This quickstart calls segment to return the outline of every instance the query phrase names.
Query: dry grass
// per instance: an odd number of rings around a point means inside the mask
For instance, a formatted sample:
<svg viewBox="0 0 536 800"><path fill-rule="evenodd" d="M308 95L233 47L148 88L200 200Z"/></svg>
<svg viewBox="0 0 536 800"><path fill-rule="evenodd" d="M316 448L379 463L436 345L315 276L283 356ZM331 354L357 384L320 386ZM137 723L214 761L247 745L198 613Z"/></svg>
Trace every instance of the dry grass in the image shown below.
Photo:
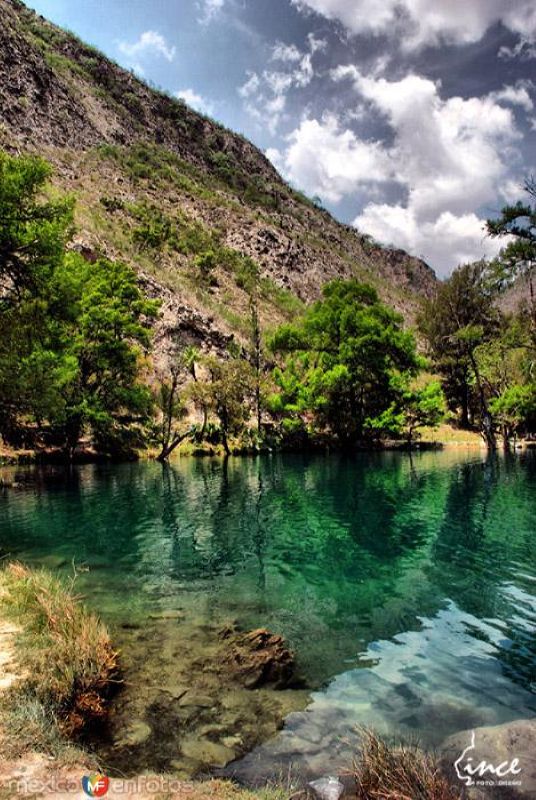
<svg viewBox="0 0 536 800"><path fill-rule="evenodd" d="M18 697L9 702L14 712L11 716L11 723L16 728L18 719L21 727L29 724L37 732L55 721L60 733L68 738L80 734L93 724L104 720L107 710L107 700L118 677L117 653L113 649L106 627L78 601L72 586L66 586L46 571L32 571L19 564L10 564L0 572L0 612L19 626L23 632L16 640L16 658L24 678L11 689Z"/></svg>
<svg viewBox="0 0 536 800"><path fill-rule="evenodd" d="M441 772L435 757L412 746L402 746L392 747L370 730L366 730L362 732L363 738L360 760L355 763L354 770L357 787L357 799L362 800L461 800L462 795L459 789L452 787L447 779Z"/></svg>
<svg viewBox="0 0 536 800"><path fill-rule="evenodd" d="M479 448L484 446L483 440L479 433L458 428L448 424L443 424L435 428L423 427L419 429L420 437L420 441L425 442L437 442L444 445L477 447Z"/></svg>

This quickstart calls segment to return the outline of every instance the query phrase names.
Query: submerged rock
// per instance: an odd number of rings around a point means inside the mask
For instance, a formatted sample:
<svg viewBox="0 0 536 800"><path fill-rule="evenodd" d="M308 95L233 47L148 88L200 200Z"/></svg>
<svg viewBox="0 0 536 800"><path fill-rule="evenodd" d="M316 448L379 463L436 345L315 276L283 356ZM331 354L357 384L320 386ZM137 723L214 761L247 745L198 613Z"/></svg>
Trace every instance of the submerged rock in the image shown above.
<svg viewBox="0 0 536 800"><path fill-rule="evenodd" d="M238 633L232 628L224 628L220 635L225 640L229 640L229 648L225 661L234 677L246 688L251 689L269 685L280 690L290 685L295 675L295 658L293 652L289 650L283 637L269 632L265 629L258 629L245 633Z"/></svg>
<svg viewBox="0 0 536 800"><path fill-rule="evenodd" d="M202 708L213 708L217 703L214 697L207 695L200 694L192 690L193 691L188 691L179 698L179 706L192 706Z"/></svg>
<svg viewBox="0 0 536 800"><path fill-rule="evenodd" d="M125 730L123 731L120 740L116 743L120 746L127 747L135 747L145 743L150 737L152 733L152 728L145 722L141 720L135 720L127 726Z"/></svg>
<svg viewBox="0 0 536 800"><path fill-rule="evenodd" d="M118 643L122 651L125 679L123 690L114 699L109 734L99 754L111 770L129 776L136 770L167 771L182 778L189 778L225 767L258 745L274 736L288 714L304 708L309 695L304 691L278 691L290 685L295 688L294 659L283 638L263 629L242 633L233 623L222 630L223 618L210 624L186 613L184 620L148 617L141 630L119 628ZM148 728L134 726L132 720L145 722Z"/></svg>
<svg viewBox="0 0 536 800"><path fill-rule="evenodd" d="M183 739L181 743L181 748L182 754L193 761L209 766L218 767L224 767L235 758L236 751L224 745L202 738L192 738L188 737Z"/></svg>
<svg viewBox="0 0 536 800"><path fill-rule="evenodd" d="M165 611L150 613L149 615L149 619L160 620L180 620L184 618L184 612L177 610L163 610Z"/></svg>

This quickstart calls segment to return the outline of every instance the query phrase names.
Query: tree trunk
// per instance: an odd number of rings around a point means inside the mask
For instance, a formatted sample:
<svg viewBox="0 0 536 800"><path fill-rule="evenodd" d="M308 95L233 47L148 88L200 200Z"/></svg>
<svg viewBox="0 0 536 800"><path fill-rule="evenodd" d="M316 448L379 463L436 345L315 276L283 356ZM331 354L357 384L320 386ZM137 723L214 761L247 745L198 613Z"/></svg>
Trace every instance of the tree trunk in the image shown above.
<svg viewBox="0 0 536 800"><path fill-rule="evenodd" d="M479 393L482 421L481 428L481 432L487 446L490 451L495 451L497 448L497 444L492 417L489 411L477 363L473 353L471 351L470 357Z"/></svg>
<svg viewBox="0 0 536 800"><path fill-rule="evenodd" d="M75 453L80 438L82 426L82 420L80 416L76 415L66 424L66 438L64 450L65 455L68 461L73 462Z"/></svg>
<svg viewBox="0 0 536 800"><path fill-rule="evenodd" d="M468 388L466 383L465 383L462 394L460 426L464 429L470 428L469 413L469 405Z"/></svg>
<svg viewBox="0 0 536 800"><path fill-rule="evenodd" d="M228 442L226 429L222 426L221 433L222 431L222 442L226 456L229 456L231 453Z"/></svg>
<svg viewBox="0 0 536 800"><path fill-rule="evenodd" d="M193 431L191 430L183 434L176 435L171 442L164 445L156 460L162 463L167 461L172 452L186 439L192 435Z"/></svg>
<svg viewBox="0 0 536 800"><path fill-rule="evenodd" d="M260 385L261 381L262 361L262 351L261 334L258 311L258 304L257 289L256 287L250 298L252 332L253 354L255 374L255 400L257 424L257 430L260 436L261 430L261 390Z"/></svg>
<svg viewBox="0 0 536 800"><path fill-rule="evenodd" d="M531 323L533 344L536 346L536 300L534 291L533 280L533 274L532 276L533 266L529 272L529 288L530 294L531 316Z"/></svg>

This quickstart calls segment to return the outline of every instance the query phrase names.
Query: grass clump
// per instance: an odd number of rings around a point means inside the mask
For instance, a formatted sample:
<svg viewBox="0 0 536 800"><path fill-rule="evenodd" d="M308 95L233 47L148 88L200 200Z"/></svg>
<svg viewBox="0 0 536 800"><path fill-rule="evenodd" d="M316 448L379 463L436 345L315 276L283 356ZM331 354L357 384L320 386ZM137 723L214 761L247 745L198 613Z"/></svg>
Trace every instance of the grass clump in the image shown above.
<svg viewBox="0 0 536 800"><path fill-rule="evenodd" d="M14 622L22 630L15 643L15 655L23 677L12 686L4 700L8 705L8 738L14 739L25 730L26 738L49 744L59 737L76 737L106 718L108 700L112 688L119 680L117 652L113 648L106 627L80 603L80 599L73 593L73 586L67 586L46 571L31 570L16 562L0 571L0 614Z"/></svg>
<svg viewBox="0 0 536 800"><path fill-rule="evenodd" d="M461 800L462 795L459 789L451 786L448 780L440 770L437 759L431 754L425 753L415 746L391 746L372 731L364 730L360 758L354 766L358 800Z"/></svg>

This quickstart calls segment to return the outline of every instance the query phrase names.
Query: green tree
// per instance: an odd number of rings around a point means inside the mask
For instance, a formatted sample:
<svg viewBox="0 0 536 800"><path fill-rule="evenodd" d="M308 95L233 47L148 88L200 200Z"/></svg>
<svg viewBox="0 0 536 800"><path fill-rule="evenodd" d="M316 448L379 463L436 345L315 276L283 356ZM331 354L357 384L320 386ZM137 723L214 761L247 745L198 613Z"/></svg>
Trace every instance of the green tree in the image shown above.
<svg viewBox="0 0 536 800"><path fill-rule="evenodd" d="M190 425L186 430L176 427L176 423L183 421L188 415L187 400L196 394L192 392L181 391L184 377L189 376L195 385L197 382L196 363L199 357L199 351L195 346L189 345L176 354L168 376L160 382L156 394L156 403L161 415L159 442L161 449L156 459L162 462L167 461L172 453L183 441L197 435L202 440L207 422L208 407L205 405L201 430L195 425Z"/></svg>
<svg viewBox="0 0 536 800"><path fill-rule="evenodd" d="M393 378L398 375L414 376L421 367L412 333L403 329L401 316L381 303L375 290L354 280L331 282L324 287L322 299L309 308L300 322L281 326L269 342L273 350L286 356L285 367L274 373L275 382L279 386L283 405L306 421L310 418L317 430L324 430L336 436L343 445L351 445L363 437L368 429L365 422L382 414L390 405L395 395ZM276 401L271 398L272 408Z"/></svg>
<svg viewBox="0 0 536 800"><path fill-rule="evenodd" d="M132 269L122 264L102 259L90 264L75 253L68 255L54 277L50 307L52 321L52 339L63 367L58 393L61 398L50 420L63 431L65 451L71 459L84 428L89 427L98 446L106 450L122 450L132 442L136 433L135 424L145 422L151 408L150 391L140 381L140 357L150 344L150 318L156 315L158 303L144 298L137 284L136 276ZM54 325L54 303L61 304L66 318Z"/></svg>
<svg viewBox="0 0 536 800"><path fill-rule="evenodd" d="M508 285L521 276L526 278L529 289L533 341L536 342L536 299L534 287L534 270L536 263L536 205L531 201L536 201L536 181L532 177L525 181L524 188L530 199L528 203L520 201L512 205L508 205L502 208L500 218L487 220L487 230L489 235L493 237L510 237L510 240L493 264L495 277L500 286Z"/></svg>
<svg viewBox="0 0 536 800"><path fill-rule="evenodd" d="M489 400L489 407L496 429L501 433L505 449L509 448L511 438L521 431L531 432L534 420L530 407L530 396L534 394L533 361L533 349L531 342L530 324L522 313L509 317L503 317L494 337L476 349L475 356L484 390Z"/></svg>
<svg viewBox="0 0 536 800"><path fill-rule="evenodd" d="M222 361L210 355L203 362L208 374L207 380L198 381L190 387L190 394L196 406L201 408L205 415L211 413L215 415L220 425L221 439L226 455L230 455L229 437L238 435L244 430L251 415L251 401L254 396L255 384L255 377L251 365L245 360L241 358L230 358Z"/></svg>
<svg viewBox="0 0 536 800"><path fill-rule="evenodd" d="M410 447L415 438L418 428L426 426L435 428L444 420L446 412L446 405L443 391L439 381L430 381L421 387L402 389L398 394L395 401L379 416L370 420L369 425L372 430L381 434L387 434L397 438L405 438Z"/></svg>
<svg viewBox="0 0 536 800"><path fill-rule="evenodd" d="M510 436L515 436L522 430L534 431L536 427L536 384L532 382L524 385L516 384L507 388L497 397L491 400L490 407L503 431L504 438L506 444Z"/></svg>
<svg viewBox="0 0 536 800"><path fill-rule="evenodd" d="M450 410L460 412L460 425L468 428L471 418L478 418L483 435L490 447L495 447L494 434L483 384L475 353L478 347L490 341L496 333L499 324L500 316L493 303L493 296L486 278L486 264L481 262L460 267L446 281L439 285L435 297L425 303L418 321L420 329L427 340L429 353L436 369L442 377L442 384Z"/></svg>
<svg viewBox="0 0 536 800"><path fill-rule="evenodd" d="M30 291L33 296L39 295L58 264L62 261L66 244L70 235L73 216L73 203L71 199L52 200L46 196L46 185L52 169L43 159L32 156L14 157L0 151L0 279L2 286L0 311L22 299L24 290Z"/></svg>
<svg viewBox="0 0 536 800"><path fill-rule="evenodd" d="M42 417L53 399L50 389L51 354L47 350L46 342L49 319L47 297L50 282L55 270L63 261L66 243L71 232L73 204L70 199L52 200L47 195L47 180L52 170L42 159L28 156L16 157L0 152L0 311L0 431L6 440L20 444L25 443L25 431L19 426L19 419L35 405L36 417Z"/></svg>

